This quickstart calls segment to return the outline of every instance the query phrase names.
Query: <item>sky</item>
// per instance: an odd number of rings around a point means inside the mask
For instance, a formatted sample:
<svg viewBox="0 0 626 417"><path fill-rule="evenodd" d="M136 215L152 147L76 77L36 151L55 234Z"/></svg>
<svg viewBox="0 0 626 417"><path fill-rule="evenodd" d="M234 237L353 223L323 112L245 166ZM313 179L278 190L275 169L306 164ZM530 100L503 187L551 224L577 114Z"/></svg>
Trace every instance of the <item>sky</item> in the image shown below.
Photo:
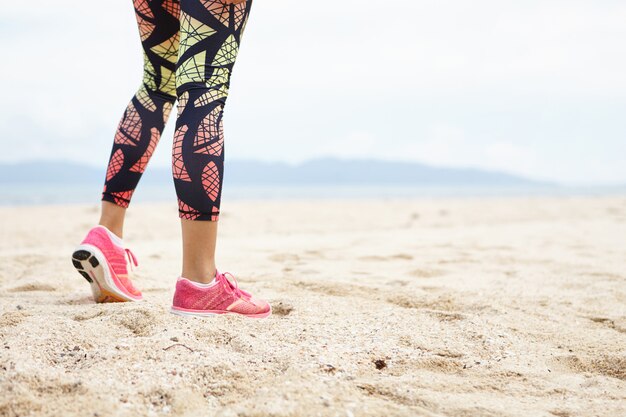
<svg viewBox="0 0 626 417"><path fill-rule="evenodd" d="M225 113L225 159L251 159L296 163L317 157L366 158L422 162L430 165L498 170L533 178L573 185L626 184L626 1L533 0L397 0L393 1L349 0L255 0L232 77L230 94ZM0 105L0 163L36 159L64 159L104 167L108 159L115 129L130 98L141 83L143 57L131 0L7 2L0 9L0 42L4 57L0 70L4 93ZM150 165L169 167L174 120L172 116Z"/></svg>

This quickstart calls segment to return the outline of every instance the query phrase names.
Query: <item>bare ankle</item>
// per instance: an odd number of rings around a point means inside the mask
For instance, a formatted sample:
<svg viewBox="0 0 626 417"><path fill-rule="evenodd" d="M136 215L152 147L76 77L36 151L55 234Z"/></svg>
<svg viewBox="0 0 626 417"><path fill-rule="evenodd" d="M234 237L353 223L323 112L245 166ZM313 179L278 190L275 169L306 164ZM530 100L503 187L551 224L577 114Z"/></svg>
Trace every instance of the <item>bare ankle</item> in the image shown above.
<svg viewBox="0 0 626 417"><path fill-rule="evenodd" d="M116 235L121 238L123 238L123 228L126 210L126 208L121 207L107 201L102 201L101 214L99 224L100 225L104 226Z"/></svg>
<svg viewBox="0 0 626 417"><path fill-rule="evenodd" d="M107 222L100 221L99 224L100 225L104 226L113 233L121 239L123 239L123 230L121 226L112 225L107 223Z"/></svg>
<svg viewBox="0 0 626 417"><path fill-rule="evenodd" d="M195 282L204 283L210 283L215 277L217 271L215 267L211 267L213 268L201 269L196 268L192 269L185 269L184 267L181 276Z"/></svg>

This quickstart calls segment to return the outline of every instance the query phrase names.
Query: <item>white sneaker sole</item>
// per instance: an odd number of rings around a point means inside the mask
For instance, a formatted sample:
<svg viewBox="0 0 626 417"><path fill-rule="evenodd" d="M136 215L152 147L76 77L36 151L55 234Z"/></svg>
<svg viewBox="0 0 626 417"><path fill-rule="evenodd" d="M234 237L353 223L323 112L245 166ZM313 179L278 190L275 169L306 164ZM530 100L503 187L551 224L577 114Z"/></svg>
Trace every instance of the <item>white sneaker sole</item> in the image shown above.
<svg viewBox="0 0 626 417"><path fill-rule="evenodd" d="M271 308L267 313L255 314L245 314L229 311L212 312L196 311L187 311L178 309L172 306L169 311L173 314L186 317L212 317L224 315L235 315L242 316L250 318L262 319L266 318L270 316L272 312Z"/></svg>
<svg viewBox="0 0 626 417"><path fill-rule="evenodd" d="M134 298L121 291L114 283L110 273L109 266L104 255L97 247L87 244L83 244L76 247L72 255L72 262L77 271L85 278L90 285L94 299L97 303L112 302L139 301L143 297Z"/></svg>

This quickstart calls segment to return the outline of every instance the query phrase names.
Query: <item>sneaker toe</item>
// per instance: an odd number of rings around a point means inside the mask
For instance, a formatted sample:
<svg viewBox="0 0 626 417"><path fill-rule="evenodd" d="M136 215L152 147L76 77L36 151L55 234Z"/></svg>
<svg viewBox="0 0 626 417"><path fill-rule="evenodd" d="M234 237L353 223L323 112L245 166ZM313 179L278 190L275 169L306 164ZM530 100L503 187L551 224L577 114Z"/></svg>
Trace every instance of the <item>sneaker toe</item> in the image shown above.
<svg viewBox="0 0 626 417"><path fill-rule="evenodd" d="M252 296L248 301L254 305L256 309L255 313L258 314L262 314L267 313L271 311L271 307L269 303L266 301L262 299Z"/></svg>

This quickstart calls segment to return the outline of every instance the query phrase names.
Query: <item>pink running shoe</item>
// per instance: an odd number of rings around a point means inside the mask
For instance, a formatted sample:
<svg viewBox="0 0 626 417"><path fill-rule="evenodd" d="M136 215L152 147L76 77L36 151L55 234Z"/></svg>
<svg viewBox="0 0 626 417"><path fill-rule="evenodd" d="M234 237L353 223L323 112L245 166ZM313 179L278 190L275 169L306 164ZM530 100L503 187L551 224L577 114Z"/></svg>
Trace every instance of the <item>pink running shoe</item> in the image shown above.
<svg viewBox="0 0 626 417"><path fill-rule="evenodd" d="M92 228L82 242L75 249L72 255L72 262L77 271L90 283L94 299L97 303L112 302L137 301L142 299L142 293L135 288L129 278L129 274L133 266L139 266L136 257L128 248L123 247L121 240L113 235L105 226L99 225Z"/></svg>
<svg viewBox="0 0 626 417"><path fill-rule="evenodd" d="M217 270L214 282L210 284L199 284L182 277L178 277L171 312L175 314L187 316L209 316L221 314L238 314L253 318L265 318L271 314L271 307L268 302L256 298L249 293L239 288L235 277L229 272L221 273ZM234 283L225 277L228 273L233 279Z"/></svg>

